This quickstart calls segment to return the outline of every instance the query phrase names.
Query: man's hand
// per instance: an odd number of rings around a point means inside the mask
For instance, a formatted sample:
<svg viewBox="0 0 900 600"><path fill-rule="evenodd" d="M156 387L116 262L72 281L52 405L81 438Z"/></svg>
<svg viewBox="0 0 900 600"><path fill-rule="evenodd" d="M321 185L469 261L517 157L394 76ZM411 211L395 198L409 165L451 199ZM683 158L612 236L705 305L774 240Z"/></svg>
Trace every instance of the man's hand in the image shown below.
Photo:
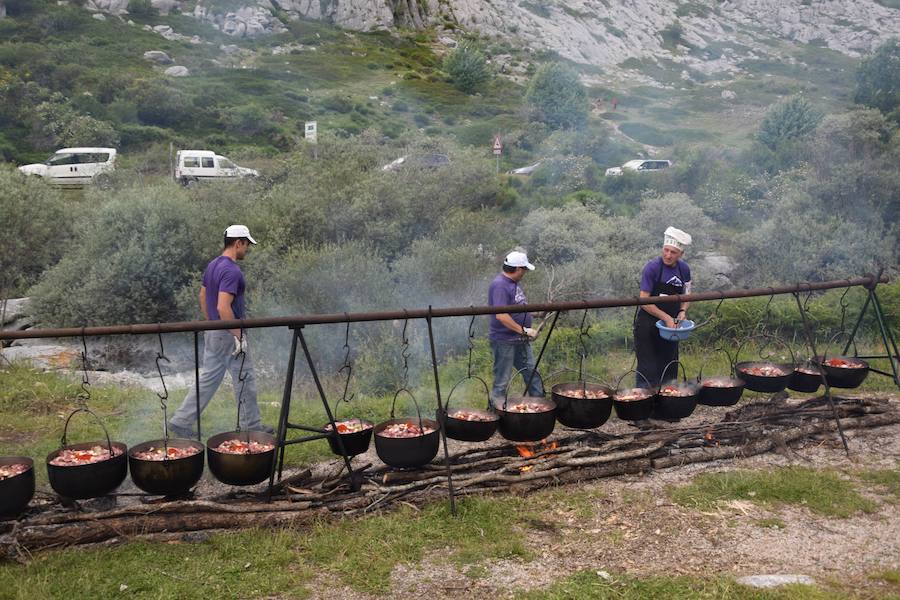
<svg viewBox="0 0 900 600"><path fill-rule="evenodd" d="M539 333L536 329L528 327L523 328L523 334L530 340L535 340Z"/></svg>
<svg viewBox="0 0 900 600"><path fill-rule="evenodd" d="M674 319L670 316L668 315L667 314L663 320L665 326L669 328L676 328L676 323Z"/></svg>
<svg viewBox="0 0 900 600"><path fill-rule="evenodd" d="M234 349L232 353L232 357L237 358L241 353L245 353L248 349L248 343L246 338L242 337L234 336Z"/></svg>

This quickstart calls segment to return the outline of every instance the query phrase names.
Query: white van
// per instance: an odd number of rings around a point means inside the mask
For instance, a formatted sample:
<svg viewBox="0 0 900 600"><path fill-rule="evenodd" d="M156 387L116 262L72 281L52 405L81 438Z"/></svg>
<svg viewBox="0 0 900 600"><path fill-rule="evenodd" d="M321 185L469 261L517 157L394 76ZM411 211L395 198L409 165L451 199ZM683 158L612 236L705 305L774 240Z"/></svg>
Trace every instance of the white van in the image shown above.
<svg viewBox="0 0 900 600"><path fill-rule="evenodd" d="M176 181L186 186L202 181L232 181L250 177L258 177L259 173L255 170L238 166L228 158L207 150L179 150L176 154L174 177Z"/></svg>
<svg viewBox="0 0 900 600"><path fill-rule="evenodd" d="M53 185L72 187L95 183L102 185L109 180L108 174L114 172L117 153L116 149L110 148L84 148L64 148L55 152L46 162L20 166L19 171L27 175L42 177Z"/></svg>
<svg viewBox="0 0 900 600"><path fill-rule="evenodd" d="M627 162L620 167L614 167L606 169L605 176L617 176L622 175L625 171L648 172L669 168L672 164L670 160L636 159Z"/></svg>

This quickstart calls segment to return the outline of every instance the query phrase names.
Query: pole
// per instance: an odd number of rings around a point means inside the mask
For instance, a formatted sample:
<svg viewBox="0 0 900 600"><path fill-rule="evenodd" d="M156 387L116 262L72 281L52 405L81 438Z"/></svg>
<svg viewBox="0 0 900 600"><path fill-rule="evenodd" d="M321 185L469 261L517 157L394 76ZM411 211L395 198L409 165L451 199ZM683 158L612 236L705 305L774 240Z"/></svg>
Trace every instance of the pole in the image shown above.
<svg viewBox="0 0 900 600"><path fill-rule="evenodd" d="M197 421L197 437L198 441L202 442L201 432L200 385L199 381L200 377L199 358L199 331L195 331L193 336L194 340L195 384L196 407Z"/></svg>
<svg viewBox="0 0 900 600"><path fill-rule="evenodd" d="M292 330L292 342L289 356L282 401L277 432L277 444L279 448L279 456L272 464L269 481L268 500L271 501L276 469L276 464L278 468L279 481L281 478L288 418L290 407L291 398L295 367L297 344L297 334L296 330Z"/></svg>
<svg viewBox="0 0 900 600"><path fill-rule="evenodd" d="M451 514L455 516L457 513L456 509L454 492L446 432L446 411L442 403L436 354L432 324L432 320L430 316L426 318L428 330L430 346L438 409L438 418L440 434L443 442L444 456L448 485L448 491Z"/></svg>

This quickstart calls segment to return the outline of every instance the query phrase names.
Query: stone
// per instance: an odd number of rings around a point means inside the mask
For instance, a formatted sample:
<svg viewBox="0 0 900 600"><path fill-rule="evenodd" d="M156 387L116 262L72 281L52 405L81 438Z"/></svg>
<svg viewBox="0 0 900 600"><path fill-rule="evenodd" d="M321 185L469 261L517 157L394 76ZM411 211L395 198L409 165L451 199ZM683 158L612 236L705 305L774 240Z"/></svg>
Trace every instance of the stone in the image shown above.
<svg viewBox="0 0 900 600"><path fill-rule="evenodd" d="M144 59L158 64L165 65L174 63L173 59L166 53L162 51L154 50L144 52L143 57Z"/></svg>
<svg viewBox="0 0 900 600"><path fill-rule="evenodd" d="M4 3L3 0L0 0L0 18L4 18L6 15L6 8Z"/></svg>
<svg viewBox="0 0 900 600"><path fill-rule="evenodd" d="M6 302L5 311L3 310L2 303L0 303L0 312L2 312L2 324L10 323L24 317L29 316L30 302L30 298L25 298L7 299Z"/></svg>
<svg viewBox="0 0 900 600"><path fill-rule="evenodd" d="M99 21L106 21L106 17L104 14L100 13L96 13L92 15L92 18Z"/></svg>
<svg viewBox="0 0 900 600"><path fill-rule="evenodd" d="M37 368L46 369L75 369L81 367L81 352L73 346L52 345L44 344L23 346L15 345L2 350L3 357L11 362L21 361L29 363Z"/></svg>
<svg viewBox="0 0 900 600"><path fill-rule="evenodd" d="M730 90L723 90L721 93L721 98L725 100L732 100L736 99L736 93Z"/></svg>
<svg viewBox="0 0 900 600"><path fill-rule="evenodd" d="M168 67L164 72L165 75L171 77L189 77L190 73L187 67L179 65L176 66Z"/></svg>
<svg viewBox="0 0 900 600"><path fill-rule="evenodd" d="M151 4L159 13L161 15L165 16L170 14L174 10L179 8L181 4L179 0L151 0Z"/></svg>
<svg viewBox="0 0 900 600"><path fill-rule="evenodd" d="M811 585L815 585L815 580L806 575L784 574L769 574L765 575L755 575L742 577L736 580L739 584L759 588L772 588L780 586L792 584Z"/></svg>

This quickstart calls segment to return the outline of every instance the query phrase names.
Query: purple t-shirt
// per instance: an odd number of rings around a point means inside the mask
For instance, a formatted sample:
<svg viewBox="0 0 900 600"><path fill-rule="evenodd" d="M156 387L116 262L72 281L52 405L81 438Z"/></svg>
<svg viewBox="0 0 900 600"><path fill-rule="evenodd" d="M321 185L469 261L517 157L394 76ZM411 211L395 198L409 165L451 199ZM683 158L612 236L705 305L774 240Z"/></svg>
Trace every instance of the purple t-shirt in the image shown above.
<svg viewBox="0 0 900 600"><path fill-rule="evenodd" d="M234 295L232 303L232 309L236 318L240 319L245 317L245 303L244 299L245 283L244 277L238 265L229 257L220 255L209 263L203 275L202 283L206 290L206 301L207 313L210 320L221 320L217 307L218 293L225 292Z"/></svg>
<svg viewBox="0 0 900 600"><path fill-rule="evenodd" d="M488 306L501 306L527 303L526 297L520 286L502 273L499 273L490 284L488 295ZM495 315L490 315L489 339L493 341L508 342L524 342L523 336L509 329L498 320ZM524 327L531 327L532 319L530 313L511 313L510 316L518 323Z"/></svg>
<svg viewBox="0 0 900 600"><path fill-rule="evenodd" d="M643 269L640 284L640 291L650 293L652 292L656 282L667 283L677 288L682 288L681 293L685 294L690 293L691 274L689 266L683 261L679 259L674 266L670 267L665 265L661 257L657 257L647 263Z"/></svg>

